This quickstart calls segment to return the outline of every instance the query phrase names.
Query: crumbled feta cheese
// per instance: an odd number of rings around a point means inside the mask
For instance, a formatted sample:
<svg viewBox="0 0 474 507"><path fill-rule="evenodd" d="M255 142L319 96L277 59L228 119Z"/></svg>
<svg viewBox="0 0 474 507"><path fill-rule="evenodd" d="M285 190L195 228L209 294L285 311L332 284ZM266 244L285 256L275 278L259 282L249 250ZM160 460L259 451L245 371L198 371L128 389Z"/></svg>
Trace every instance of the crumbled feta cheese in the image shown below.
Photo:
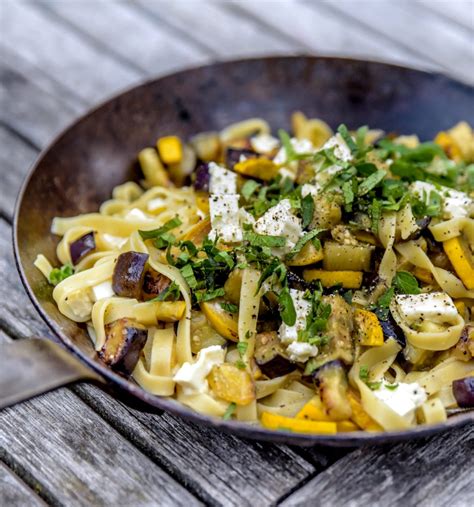
<svg viewBox="0 0 474 507"><path fill-rule="evenodd" d="M281 342L286 345L296 342L298 338L298 331L306 329L306 320L311 308L311 302L303 298L306 291L301 291L294 289L290 289L290 294L295 308L296 316L296 320L294 326L289 326L283 322L279 329L279 337Z"/></svg>
<svg viewBox="0 0 474 507"><path fill-rule="evenodd" d="M67 303L72 313L80 319L83 319L90 316L92 310L93 302L91 296L90 290L78 290L73 292L67 296Z"/></svg>
<svg viewBox="0 0 474 507"><path fill-rule="evenodd" d="M239 216L239 223L242 225L254 225L256 220L255 219L253 215L252 215L243 208L240 208L238 212Z"/></svg>
<svg viewBox="0 0 474 507"><path fill-rule="evenodd" d="M143 212L143 211L137 208L133 208L127 212L124 217L124 219L129 220L151 221L154 219L147 215Z"/></svg>
<svg viewBox="0 0 474 507"><path fill-rule="evenodd" d="M322 147L319 151L327 149L334 148L334 156L340 160L346 162L350 161L352 159L352 155L350 150L341 135L337 133L328 140Z"/></svg>
<svg viewBox="0 0 474 507"><path fill-rule="evenodd" d="M290 179L291 181L295 181L296 177L296 173L293 171L285 167L281 167L278 171L278 173L282 178L283 179Z"/></svg>
<svg viewBox="0 0 474 507"><path fill-rule="evenodd" d="M302 235L302 231L301 220L292 213L291 208L291 204L288 199L284 199L271 208L255 222L254 228L255 232L264 235L284 236L287 240L285 251L291 249Z"/></svg>
<svg viewBox="0 0 474 507"><path fill-rule="evenodd" d="M410 186L411 192L417 196L417 198L428 204L430 193L433 191L439 194L442 200L442 210L445 216L449 218L460 218L470 216L474 202L467 194L450 188L421 181L415 181Z"/></svg>
<svg viewBox="0 0 474 507"><path fill-rule="evenodd" d="M253 150L261 154L266 154L271 152L278 147L280 143L278 139L268 134L261 134L251 138L250 141Z"/></svg>
<svg viewBox="0 0 474 507"><path fill-rule="evenodd" d="M114 247L119 248L120 248L127 242L127 238L123 238L121 237L115 236L105 233L102 236L104 240L105 241Z"/></svg>
<svg viewBox="0 0 474 507"><path fill-rule="evenodd" d="M242 241L243 237L242 229L239 222L239 194L228 194L226 195L211 195L209 199L211 222L212 229L209 235L210 239L214 239L218 236L225 242L235 242Z"/></svg>
<svg viewBox="0 0 474 507"><path fill-rule="evenodd" d="M307 361L311 357L315 357L318 353L318 349L317 347L306 342L293 342L288 345L286 350L288 354L290 361L303 363Z"/></svg>
<svg viewBox="0 0 474 507"><path fill-rule="evenodd" d="M225 358L225 350L217 344L209 347L201 349L198 354L196 359L193 363L185 362L174 375L173 380L183 388L184 394L207 393L209 389L207 378L214 366L222 364Z"/></svg>
<svg viewBox="0 0 474 507"><path fill-rule="evenodd" d="M209 175L210 173L209 190L210 194L220 195L235 194L237 193L237 174L213 162L209 162Z"/></svg>
<svg viewBox="0 0 474 507"><path fill-rule="evenodd" d="M384 382L379 388L373 391L374 395L390 407L394 411L398 414L403 417L413 418L415 410L427 400L427 395L425 389L417 383L399 383L388 388L386 387L391 385Z"/></svg>
<svg viewBox="0 0 474 507"><path fill-rule="evenodd" d="M458 318L458 311L449 295L441 292L412 295L396 295L394 298L393 307L398 313L402 319L410 325L418 321L427 321L440 324L445 323L449 323Z"/></svg>
<svg viewBox="0 0 474 507"><path fill-rule="evenodd" d="M313 184L310 184L306 183L302 185L301 190L301 194L303 198L309 195L315 196L319 193L321 189L321 185L317 183Z"/></svg>
<svg viewBox="0 0 474 507"><path fill-rule="evenodd" d="M291 138L290 142L296 154L305 154L314 152L314 147L311 141L307 139L303 139ZM287 162L287 156L285 148L282 146L276 155L273 160L275 164L283 164Z"/></svg>
<svg viewBox="0 0 474 507"><path fill-rule="evenodd" d="M92 287L92 291L95 302L105 298L114 297L115 293L112 286L112 283L109 279L97 285Z"/></svg>

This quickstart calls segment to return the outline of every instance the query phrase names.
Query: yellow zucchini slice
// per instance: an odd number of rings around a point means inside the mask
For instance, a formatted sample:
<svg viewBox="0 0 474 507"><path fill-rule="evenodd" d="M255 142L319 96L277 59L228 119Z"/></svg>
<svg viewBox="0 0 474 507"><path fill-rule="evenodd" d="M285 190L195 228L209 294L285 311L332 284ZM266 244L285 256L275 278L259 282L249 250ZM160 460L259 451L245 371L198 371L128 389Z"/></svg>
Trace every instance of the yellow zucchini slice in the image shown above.
<svg viewBox="0 0 474 507"><path fill-rule="evenodd" d="M375 421L370 417L364 409L359 399L352 390L347 391L347 397L349 401L352 411L351 420L359 427L367 431L383 431L382 427Z"/></svg>
<svg viewBox="0 0 474 507"><path fill-rule="evenodd" d="M300 251L300 252L286 263L290 266L304 266L314 264L322 260L324 256L322 248L317 249L312 242L307 242Z"/></svg>
<svg viewBox="0 0 474 507"><path fill-rule="evenodd" d="M329 271L317 269L308 269L303 271L303 276L306 281L311 281L320 280L324 288L325 287L330 287L341 284L343 288L352 289L361 288L363 273L359 271Z"/></svg>
<svg viewBox="0 0 474 507"><path fill-rule="evenodd" d="M277 430L286 430L301 433L326 434L337 434L337 425L335 422L323 421L312 421L281 416L267 412L263 412L261 418L261 424L268 429Z"/></svg>
<svg viewBox="0 0 474 507"><path fill-rule="evenodd" d="M158 139L157 143L157 147L161 160L166 164L176 164L180 163L183 157L183 149L181 141L177 136L166 136Z"/></svg>
<svg viewBox="0 0 474 507"><path fill-rule="evenodd" d="M354 312L354 320L356 335L360 344L364 346L381 346L384 342L383 330L375 313L361 309L356 309Z"/></svg>
<svg viewBox="0 0 474 507"><path fill-rule="evenodd" d="M303 406L296 416L297 419L304 419L316 421L332 421L327 414L322 402L319 396L314 396Z"/></svg>
<svg viewBox="0 0 474 507"><path fill-rule="evenodd" d="M342 271L346 270L355 271L370 271L371 258L374 247L370 245L359 245L341 244L334 241L326 241L323 248L324 252L323 266L325 270L332 271Z"/></svg>
<svg viewBox="0 0 474 507"><path fill-rule="evenodd" d="M234 171L244 176L255 178L265 181L273 180L278 175L278 167L272 160L261 157L259 158L252 158L238 163L234 165Z"/></svg>
<svg viewBox="0 0 474 507"><path fill-rule="evenodd" d="M467 289L474 289L474 261L468 247L465 242L464 238L458 236L443 242L443 248L457 274Z"/></svg>
<svg viewBox="0 0 474 507"><path fill-rule="evenodd" d="M233 364L227 363L214 366L208 378L209 384L212 390L217 397L240 405L246 405L255 399L255 388L250 375L248 371L240 369Z"/></svg>
<svg viewBox="0 0 474 507"><path fill-rule="evenodd" d="M212 327L222 336L232 341L238 341L238 317L224 310L220 304L221 300L215 300L201 303L201 309Z"/></svg>

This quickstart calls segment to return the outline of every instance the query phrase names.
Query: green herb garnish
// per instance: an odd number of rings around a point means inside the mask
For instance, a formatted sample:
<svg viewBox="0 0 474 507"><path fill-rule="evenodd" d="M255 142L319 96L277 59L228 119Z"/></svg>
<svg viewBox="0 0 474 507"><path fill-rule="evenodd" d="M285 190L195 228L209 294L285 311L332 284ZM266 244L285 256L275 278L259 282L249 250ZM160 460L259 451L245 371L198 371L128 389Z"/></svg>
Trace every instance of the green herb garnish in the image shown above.
<svg viewBox="0 0 474 507"><path fill-rule="evenodd" d="M74 269L72 265L67 263L60 267L61 268L56 268L52 269L49 275L48 279L49 283L55 286L57 285L65 279L73 275L74 273Z"/></svg>
<svg viewBox="0 0 474 507"><path fill-rule="evenodd" d="M177 283L174 280L169 286L156 297L150 300L150 302L157 301L164 301L168 300L171 301L175 301L179 299L181 294L180 289Z"/></svg>
<svg viewBox="0 0 474 507"><path fill-rule="evenodd" d="M244 342L240 341L242 342L238 342L236 346L238 351L241 358L245 355L246 352L248 347L248 343L246 342Z"/></svg>
<svg viewBox="0 0 474 507"><path fill-rule="evenodd" d="M393 283L397 292L404 294L420 294L421 291L419 287L417 279L410 273L404 271L400 271L396 273L394 278Z"/></svg>
<svg viewBox="0 0 474 507"><path fill-rule="evenodd" d="M155 239L159 238L173 229L181 225L183 223L178 216L177 216L172 219L168 221L162 226L156 229L147 231L140 230L138 231L143 240L151 239Z"/></svg>
<svg viewBox="0 0 474 507"><path fill-rule="evenodd" d="M303 198L301 200L301 204L302 226L304 229L308 227L311 222L313 218L314 210L314 200L312 195L308 194Z"/></svg>
<svg viewBox="0 0 474 507"><path fill-rule="evenodd" d="M232 417L235 411L237 406L236 403L233 402L229 404L222 418L224 420L230 420Z"/></svg>
<svg viewBox="0 0 474 507"><path fill-rule="evenodd" d="M296 321L296 312L293 301L290 294L289 290L285 287L280 293L278 298L280 310L280 315L284 323L289 326L293 326Z"/></svg>
<svg viewBox="0 0 474 507"><path fill-rule="evenodd" d="M368 366L364 365L361 365L359 369L359 377L362 381L367 382L369 377L369 370Z"/></svg>
<svg viewBox="0 0 474 507"><path fill-rule="evenodd" d="M223 309L228 312L234 314L238 313L239 308L238 307L237 305L230 303L225 302L221 302L220 305L222 308Z"/></svg>
<svg viewBox="0 0 474 507"><path fill-rule="evenodd" d="M285 246L286 242L286 237L282 236L265 235L261 235L251 231L244 231L244 240L249 242L251 246L266 247L281 247Z"/></svg>

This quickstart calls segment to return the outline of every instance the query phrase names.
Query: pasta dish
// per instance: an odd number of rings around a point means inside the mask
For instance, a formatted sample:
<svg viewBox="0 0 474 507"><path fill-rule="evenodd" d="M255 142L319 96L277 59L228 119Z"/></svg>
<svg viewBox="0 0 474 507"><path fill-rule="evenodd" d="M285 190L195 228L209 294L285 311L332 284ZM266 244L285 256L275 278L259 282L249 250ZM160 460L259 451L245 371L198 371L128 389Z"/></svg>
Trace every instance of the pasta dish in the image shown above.
<svg viewBox="0 0 474 507"><path fill-rule="evenodd" d="M334 133L326 123L295 111L291 118L291 135L282 129L274 137L266 120L255 118L233 124L219 132L202 132L187 140L171 135L159 138L154 147L145 147L137 157L144 179L118 185L97 212L53 220L51 232L61 238L57 247L58 268L40 253L34 263L54 288L52 295L62 315L85 326L102 362L156 396L172 397L193 410L215 417L238 420L277 430L322 434L356 431L397 431L418 425L444 422L451 414L474 408L474 134L465 121L439 133L432 142L420 142L416 135L399 135L361 127L354 131L341 124Z"/></svg>

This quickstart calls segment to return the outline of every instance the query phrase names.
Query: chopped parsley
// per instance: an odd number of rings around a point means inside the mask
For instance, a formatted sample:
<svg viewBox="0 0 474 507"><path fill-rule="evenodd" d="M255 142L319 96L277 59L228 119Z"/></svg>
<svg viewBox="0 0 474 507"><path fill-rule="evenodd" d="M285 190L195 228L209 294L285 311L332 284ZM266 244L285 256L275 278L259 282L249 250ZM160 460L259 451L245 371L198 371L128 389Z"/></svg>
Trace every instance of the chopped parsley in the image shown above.
<svg viewBox="0 0 474 507"><path fill-rule="evenodd" d="M245 354L248 348L248 343L246 342L244 342L240 341L242 342L238 342L236 346L240 356L242 358Z"/></svg>
<svg viewBox="0 0 474 507"><path fill-rule="evenodd" d="M290 259L300 252L303 247L311 240L315 246L318 250L322 247L319 239L316 237L320 233L324 231L320 229L314 229L307 233L298 240L296 244L287 255L287 258Z"/></svg>
<svg viewBox="0 0 474 507"><path fill-rule="evenodd" d="M222 418L224 420L230 420L235 412L237 406L236 403L233 402L229 404Z"/></svg>
<svg viewBox="0 0 474 507"><path fill-rule="evenodd" d="M179 299L181 294L180 289L178 285L174 280L169 286L156 297L152 299L151 298L151 302L156 301L175 301Z"/></svg>
<svg viewBox="0 0 474 507"><path fill-rule="evenodd" d="M289 292L288 288L284 287L280 293L278 298L280 314L282 320L286 325L291 326L295 325L296 319L296 312L293 301Z"/></svg>
<svg viewBox="0 0 474 507"><path fill-rule="evenodd" d="M238 313L239 309L237 305L230 303L225 302L221 302L220 305L222 308L223 309L228 312L234 314Z"/></svg>
<svg viewBox="0 0 474 507"><path fill-rule="evenodd" d="M365 382L368 381L369 375L369 370L368 366L364 365L361 365L359 369L359 377L361 380Z"/></svg>
<svg viewBox="0 0 474 507"><path fill-rule="evenodd" d="M312 195L308 194L303 198L301 200L301 205L302 225L303 229L307 228L310 224L313 218L314 210L314 200Z"/></svg>
<svg viewBox="0 0 474 507"><path fill-rule="evenodd" d="M49 283L55 286L57 285L65 279L73 275L75 270L71 264L67 263L60 267L61 268L56 268L52 269L49 275L48 279Z"/></svg>
<svg viewBox="0 0 474 507"><path fill-rule="evenodd" d="M178 216L177 216L172 219L168 221L162 226L156 229L148 231L138 230L139 233L143 240L153 239L155 247L159 249L168 247L176 242L175 236L169 232L173 229L182 225L182 222Z"/></svg>

